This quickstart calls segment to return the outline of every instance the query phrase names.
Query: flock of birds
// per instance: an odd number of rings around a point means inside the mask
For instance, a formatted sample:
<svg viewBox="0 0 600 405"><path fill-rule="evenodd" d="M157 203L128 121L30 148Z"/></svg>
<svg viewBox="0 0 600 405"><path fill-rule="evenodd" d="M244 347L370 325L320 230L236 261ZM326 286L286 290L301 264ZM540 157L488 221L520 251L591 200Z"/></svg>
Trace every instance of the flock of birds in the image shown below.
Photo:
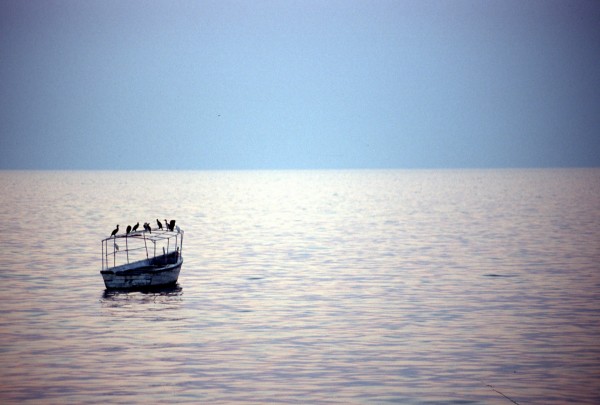
<svg viewBox="0 0 600 405"><path fill-rule="evenodd" d="M164 227L169 231L174 231L176 228L179 233L180 228L175 225L175 220L168 221L165 218L164 222ZM132 227L129 224L126 229L126 235L132 232L136 232L139 226L139 222ZM144 223L143 226L146 232L147 231L151 233L153 232L149 223ZM117 224L115 229L111 232L111 237L116 236L119 230L119 225ZM156 220L158 227L157 229L162 230L163 228L163 224L157 218Z"/></svg>

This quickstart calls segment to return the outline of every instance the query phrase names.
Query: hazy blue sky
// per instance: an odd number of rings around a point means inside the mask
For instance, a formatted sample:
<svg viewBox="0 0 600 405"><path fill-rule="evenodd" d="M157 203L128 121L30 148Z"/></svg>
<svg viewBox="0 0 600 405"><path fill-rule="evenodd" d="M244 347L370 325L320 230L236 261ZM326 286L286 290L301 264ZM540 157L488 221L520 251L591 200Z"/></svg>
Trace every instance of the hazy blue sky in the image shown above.
<svg viewBox="0 0 600 405"><path fill-rule="evenodd" d="M600 166L600 1L567 0L393 1L380 0L252 1L0 0L0 168L83 169L178 169L502 167Z"/></svg>

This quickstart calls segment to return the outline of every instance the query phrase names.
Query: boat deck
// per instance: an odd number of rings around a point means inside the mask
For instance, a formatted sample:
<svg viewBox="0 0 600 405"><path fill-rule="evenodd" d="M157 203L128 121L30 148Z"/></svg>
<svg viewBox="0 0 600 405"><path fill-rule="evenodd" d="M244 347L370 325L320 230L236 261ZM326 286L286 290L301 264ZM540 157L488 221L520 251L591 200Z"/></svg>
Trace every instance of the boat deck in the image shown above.
<svg viewBox="0 0 600 405"><path fill-rule="evenodd" d="M144 230L131 233L112 236L102 240L102 272L108 271L117 272L128 271L144 267L163 266L176 263L182 252L182 245L184 232L179 229L172 231L156 229L149 232Z"/></svg>

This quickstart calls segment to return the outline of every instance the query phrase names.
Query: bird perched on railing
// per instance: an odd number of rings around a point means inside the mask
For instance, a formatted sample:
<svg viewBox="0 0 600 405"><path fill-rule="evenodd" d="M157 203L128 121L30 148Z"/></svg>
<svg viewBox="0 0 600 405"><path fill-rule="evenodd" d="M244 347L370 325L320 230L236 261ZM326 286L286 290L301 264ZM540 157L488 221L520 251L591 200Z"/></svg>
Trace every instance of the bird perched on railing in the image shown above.
<svg viewBox="0 0 600 405"><path fill-rule="evenodd" d="M130 233L132 228L129 224L126 229L126 235Z"/></svg>
<svg viewBox="0 0 600 405"><path fill-rule="evenodd" d="M137 230L139 226L139 220L136 225L133 226L132 231L133 232L137 231Z"/></svg>
<svg viewBox="0 0 600 405"><path fill-rule="evenodd" d="M119 229L119 225L117 223L116 229L113 230L111 234L111 237L115 236L117 233Z"/></svg>
<svg viewBox="0 0 600 405"><path fill-rule="evenodd" d="M145 223L143 224L145 231L147 231L151 233L151 228L149 224L150 223Z"/></svg>
<svg viewBox="0 0 600 405"><path fill-rule="evenodd" d="M170 231L173 231L175 226L175 222L177 222L175 220L171 220L169 223L168 228Z"/></svg>
<svg viewBox="0 0 600 405"><path fill-rule="evenodd" d="M160 221L158 219L156 220L158 225L158 229L161 229L162 231L163 227Z"/></svg>

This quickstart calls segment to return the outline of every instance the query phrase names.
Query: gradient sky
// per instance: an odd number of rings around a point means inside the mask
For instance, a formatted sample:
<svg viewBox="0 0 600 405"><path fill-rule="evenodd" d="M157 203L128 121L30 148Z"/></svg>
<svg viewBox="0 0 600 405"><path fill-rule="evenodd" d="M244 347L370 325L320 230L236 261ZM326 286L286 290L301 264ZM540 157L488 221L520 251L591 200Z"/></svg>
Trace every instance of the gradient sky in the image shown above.
<svg viewBox="0 0 600 405"><path fill-rule="evenodd" d="M351 168L536 167L600 166L600 1L575 0L388 1L384 0L302 1L246 1L0 0L0 169L262 169Z"/></svg>

